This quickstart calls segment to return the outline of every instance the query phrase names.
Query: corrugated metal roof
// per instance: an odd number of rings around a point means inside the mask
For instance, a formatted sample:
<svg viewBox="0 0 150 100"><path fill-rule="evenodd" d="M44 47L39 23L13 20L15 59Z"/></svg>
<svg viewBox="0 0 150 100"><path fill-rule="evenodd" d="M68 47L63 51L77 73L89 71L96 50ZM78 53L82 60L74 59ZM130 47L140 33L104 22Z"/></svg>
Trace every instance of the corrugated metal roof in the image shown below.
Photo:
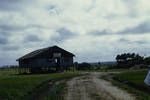
<svg viewBox="0 0 150 100"><path fill-rule="evenodd" d="M59 49L66 53L67 53L72 56L76 56L75 55L57 46L54 46L46 48L36 50L23 56L16 60L19 61L17 60L22 60L26 59L33 58L38 55L48 50L57 49Z"/></svg>

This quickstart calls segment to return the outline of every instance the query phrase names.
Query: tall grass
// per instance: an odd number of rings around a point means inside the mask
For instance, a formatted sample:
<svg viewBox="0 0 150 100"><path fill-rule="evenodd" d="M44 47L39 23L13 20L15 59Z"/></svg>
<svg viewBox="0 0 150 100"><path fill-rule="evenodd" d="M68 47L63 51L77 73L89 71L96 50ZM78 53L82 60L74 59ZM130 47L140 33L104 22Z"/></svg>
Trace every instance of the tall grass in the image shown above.
<svg viewBox="0 0 150 100"><path fill-rule="evenodd" d="M146 76L147 72L148 71L125 71L127 72L118 73L120 74L115 74L114 79L117 81L113 81L113 85L114 84L128 91L129 92L130 92L137 96L137 99L142 100L150 100L150 96L149 93L150 89L149 87L145 85L144 80Z"/></svg>
<svg viewBox="0 0 150 100"><path fill-rule="evenodd" d="M23 100L25 96L27 96L31 94L33 93L31 92L35 92L34 90L40 85L45 82L51 81L55 81L67 78L72 76L72 77L78 74L74 73L63 73L47 74L30 75L19 75L13 74L16 72L12 70L1 70L0 73L0 100Z"/></svg>

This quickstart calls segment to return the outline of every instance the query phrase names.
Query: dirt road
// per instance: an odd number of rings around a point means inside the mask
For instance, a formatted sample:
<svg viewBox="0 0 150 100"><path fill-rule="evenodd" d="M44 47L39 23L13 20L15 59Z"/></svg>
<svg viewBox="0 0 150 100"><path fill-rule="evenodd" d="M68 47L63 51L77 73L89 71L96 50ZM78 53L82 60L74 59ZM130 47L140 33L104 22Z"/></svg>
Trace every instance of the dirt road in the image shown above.
<svg viewBox="0 0 150 100"><path fill-rule="evenodd" d="M66 92L65 100L135 100L134 96L133 96L125 91L120 89L117 87L112 85L111 83L100 78L103 75L107 73L91 73L87 75L74 78L69 81L68 80L67 86L68 84L67 94Z"/></svg>

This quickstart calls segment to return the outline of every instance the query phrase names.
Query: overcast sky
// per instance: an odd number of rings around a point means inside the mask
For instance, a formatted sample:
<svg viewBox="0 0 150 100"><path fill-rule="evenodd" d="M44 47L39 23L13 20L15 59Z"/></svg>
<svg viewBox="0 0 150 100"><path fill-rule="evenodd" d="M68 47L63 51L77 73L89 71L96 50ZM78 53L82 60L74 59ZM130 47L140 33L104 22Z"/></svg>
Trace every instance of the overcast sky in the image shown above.
<svg viewBox="0 0 150 100"><path fill-rule="evenodd" d="M46 47L54 45L57 45L75 54L76 55L75 60L80 62L85 61L91 62L102 61L111 61L115 60L115 56L119 53L129 52L133 52L138 53L142 55L150 56L150 4L149 0L0 0L0 65L17 64L16 59L24 55L25 54L37 49Z"/></svg>

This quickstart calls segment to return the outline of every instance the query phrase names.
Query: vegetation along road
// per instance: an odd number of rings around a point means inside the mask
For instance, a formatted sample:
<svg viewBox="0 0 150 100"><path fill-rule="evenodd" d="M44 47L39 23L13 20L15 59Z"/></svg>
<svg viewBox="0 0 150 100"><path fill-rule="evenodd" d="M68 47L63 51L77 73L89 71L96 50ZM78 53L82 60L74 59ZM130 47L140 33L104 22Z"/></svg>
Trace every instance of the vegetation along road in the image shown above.
<svg viewBox="0 0 150 100"><path fill-rule="evenodd" d="M117 87L112 85L109 81L103 80L101 77L107 73L99 72L92 72L83 76L81 76L74 78L67 82L67 92L65 96L65 100L135 100L135 97L132 95L123 90L121 90L121 89Z"/></svg>
<svg viewBox="0 0 150 100"><path fill-rule="evenodd" d="M144 93L148 91L139 92L142 90L137 88L138 85L146 87L143 82L145 76L147 72L148 71L136 71L132 72L128 71L123 72L119 71L119 73L114 72L115 77L119 80L120 78L124 80L128 80L129 82L137 84L135 90L133 86L127 86L127 89L126 87L124 83L116 83L120 85L116 85L111 81L106 79L110 76L113 77L112 72L89 72L85 73L81 72L69 72L63 73L45 74L25 75L19 75L15 74L13 70L1 70L0 73L0 100L150 100L148 95ZM140 97L139 99L136 97ZM131 90L133 91L128 91Z"/></svg>

